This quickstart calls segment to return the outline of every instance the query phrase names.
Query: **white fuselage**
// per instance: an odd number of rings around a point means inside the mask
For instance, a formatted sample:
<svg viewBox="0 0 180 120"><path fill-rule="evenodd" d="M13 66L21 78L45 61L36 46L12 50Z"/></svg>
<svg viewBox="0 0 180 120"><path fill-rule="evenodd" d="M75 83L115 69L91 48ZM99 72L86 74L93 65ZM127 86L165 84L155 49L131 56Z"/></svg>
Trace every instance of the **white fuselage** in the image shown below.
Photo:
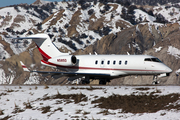
<svg viewBox="0 0 180 120"><path fill-rule="evenodd" d="M172 70L164 64L157 58L152 56L146 55L70 55L67 53L63 53L59 51L55 45L51 41L49 36L45 34L37 34L22 38L15 38L18 39L32 39L36 44L43 58L43 60L41 60L41 63L48 66L55 67L59 69L67 71L68 72L51 72L47 71L45 72L37 71L35 72L46 74L60 75L75 76L84 76L87 78L105 78L109 77L109 79L122 76L133 75L152 75L156 76L163 73L168 73L172 72Z"/></svg>
<svg viewBox="0 0 180 120"><path fill-rule="evenodd" d="M92 73L97 74L109 74L111 78L112 77L116 77L130 75L158 75L164 73L170 73L172 70L160 61L145 61L145 59L149 58L147 59L153 58L158 60L158 59L152 56L146 55L76 55L76 57L77 61L75 65L70 66L64 65L62 65L62 62L68 62L64 56L63 60L61 55L61 58L62 60L59 60L59 57L54 58L53 61L50 62L50 64L55 66L63 70L69 71L71 72L88 74Z"/></svg>

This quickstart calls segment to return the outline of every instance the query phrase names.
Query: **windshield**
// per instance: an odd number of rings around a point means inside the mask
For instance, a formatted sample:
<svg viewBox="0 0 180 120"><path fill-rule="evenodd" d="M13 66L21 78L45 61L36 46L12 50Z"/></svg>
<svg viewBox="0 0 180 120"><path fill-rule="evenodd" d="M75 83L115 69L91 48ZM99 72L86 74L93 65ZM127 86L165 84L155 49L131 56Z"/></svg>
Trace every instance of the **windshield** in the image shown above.
<svg viewBox="0 0 180 120"><path fill-rule="evenodd" d="M145 58L144 61L157 62L162 62L157 58Z"/></svg>

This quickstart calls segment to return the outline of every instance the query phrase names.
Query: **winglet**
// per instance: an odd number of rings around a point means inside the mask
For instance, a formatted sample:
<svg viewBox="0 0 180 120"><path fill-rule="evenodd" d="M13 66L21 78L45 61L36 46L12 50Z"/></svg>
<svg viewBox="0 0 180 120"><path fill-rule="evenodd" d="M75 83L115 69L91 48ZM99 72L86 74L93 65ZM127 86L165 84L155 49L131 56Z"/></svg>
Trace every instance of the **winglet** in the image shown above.
<svg viewBox="0 0 180 120"><path fill-rule="evenodd" d="M20 63L21 64L24 71L29 72L30 72L21 60Z"/></svg>

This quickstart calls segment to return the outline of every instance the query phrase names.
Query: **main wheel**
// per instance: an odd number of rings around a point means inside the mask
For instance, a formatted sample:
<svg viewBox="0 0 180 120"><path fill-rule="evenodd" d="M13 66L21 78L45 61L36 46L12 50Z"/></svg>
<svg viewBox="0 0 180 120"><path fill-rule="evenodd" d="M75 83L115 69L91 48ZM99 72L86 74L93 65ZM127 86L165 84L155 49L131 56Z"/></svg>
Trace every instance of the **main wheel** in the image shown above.
<svg viewBox="0 0 180 120"><path fill-rule="evenodd" d="M106 85L106 80L105 79L101 79L100 81L99 79L99 85Z"/></svg>
<svg viewBox="0 0 180 120"><path fill-rule="evenodd" d="M153 85L161 83L158 81L153 81L152 83Z"/></svg>

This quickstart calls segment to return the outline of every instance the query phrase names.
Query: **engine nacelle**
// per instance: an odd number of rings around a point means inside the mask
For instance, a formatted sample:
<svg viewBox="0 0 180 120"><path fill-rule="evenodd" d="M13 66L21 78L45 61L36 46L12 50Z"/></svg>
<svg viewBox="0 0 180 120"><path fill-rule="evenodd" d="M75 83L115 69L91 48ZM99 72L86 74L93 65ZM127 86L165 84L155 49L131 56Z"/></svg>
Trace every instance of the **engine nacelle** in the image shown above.
<svg viewBox="0 0 180 120"><path fill-rule="evenodd" d="M48 62L50 62L58 65L65 66L74 66L77 62L77 60L75 56L73 54L72 56L68 55L63 55L65 56L61 56L49 59Z"/></svg>

